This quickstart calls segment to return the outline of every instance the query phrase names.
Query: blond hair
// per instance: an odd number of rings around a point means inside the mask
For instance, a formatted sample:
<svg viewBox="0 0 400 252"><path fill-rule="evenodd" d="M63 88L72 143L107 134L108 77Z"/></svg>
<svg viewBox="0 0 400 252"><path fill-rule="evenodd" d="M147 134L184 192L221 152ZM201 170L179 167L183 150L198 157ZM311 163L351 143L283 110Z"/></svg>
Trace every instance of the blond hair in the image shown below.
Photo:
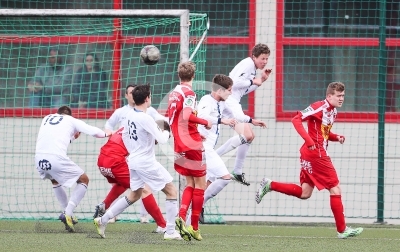
<svg viewBox="0 0 400 252"><path fill-rule="evenodd" d="M338 92L343 92L345 89L345 85L341 82L331 82L328 86L326 91L326 95L334 95L336 90Z"/></svg>
<svg viewBox="0 0 400 252"><path fill-rule="evenodd" d="M178 66L178 75L181 81L187 82L192 80L194 78L195 70L196 72L196 67L195 63L191 61L187 61L187 62L180 63Z"/></svg>

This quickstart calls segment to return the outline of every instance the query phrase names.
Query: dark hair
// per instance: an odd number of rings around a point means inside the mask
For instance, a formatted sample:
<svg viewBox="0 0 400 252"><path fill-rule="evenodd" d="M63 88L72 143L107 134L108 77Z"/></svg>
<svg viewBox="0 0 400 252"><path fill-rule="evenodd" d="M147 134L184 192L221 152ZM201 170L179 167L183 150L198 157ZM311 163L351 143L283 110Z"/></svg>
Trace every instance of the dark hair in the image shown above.
<svg viewBox="0 0 400 252"><path fill-rule="evenodd" d="M59 115L63 114L72 116L72 112L71 109L67 106L62 106L57 110L57 114L61 114Z"/></svg>
<svg viewBox="0 0 400 252"><path fill-rule="evenodd" d="M268 46L264 44L258 43L260 44L255 45L252 50L252 55L256 57L256 58L260 56L262 54L268 54L268 55L270 54L270 50Z"/></svg>
<svg viewBox="0 0 400 252"><path fill-rule="evenodd" d="M127 94L128 94L128 90L130 87L134 88L138 86L139 85L134 84L130 84L126 87L125 92Z"/></svg>
<svg viewBox="0 0 400 252"><path fill-rule="evenodd" d="M102 70L98 59L95 53L91 52L88 52L83 59L84 70L87 71L87 68L85 63L86 61L87 56L92 56L94 60L93 70L94 69L96 71L100 71Z"/></svg>
<svg viewBox="0 0 400 252"><path fill-rule="evenodd" d="M150 89L150 84L145 84L147 85L140 85L136 86L132 93L132 96L134 101L136 105L141 105L145 103L146 98L150 97L151 92Z"/></svg>
<svg viewBox="0 0 400 252"><path fill-rule="evenodd" d="M217 74L213 77L212 84L212 91L216 91L222 88L223 89L228 89L233 85L233 81L230 77L223 74Z"/></svg>

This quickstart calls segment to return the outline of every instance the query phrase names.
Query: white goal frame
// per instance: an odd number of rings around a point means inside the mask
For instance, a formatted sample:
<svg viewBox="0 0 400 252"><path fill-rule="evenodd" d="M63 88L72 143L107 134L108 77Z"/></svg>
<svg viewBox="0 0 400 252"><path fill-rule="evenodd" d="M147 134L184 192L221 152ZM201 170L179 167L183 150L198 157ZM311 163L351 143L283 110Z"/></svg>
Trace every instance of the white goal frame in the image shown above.
<svg viewBox="0 0 400 252"><path fill-rule="evenodd" d="M189 60L189 28L190 24L189 15L189 10L185 9L169 9L171 10L160 9L138 10L139 9L127 10L118 10L110 9L112 10L98 9L93 10L91 9L0 9L0 16L18 16L22 17L41 16L59 16L82 17L116 17L114 18L123 17L148 16L172 16L180 18L180 62L185 62Z"/></svg>

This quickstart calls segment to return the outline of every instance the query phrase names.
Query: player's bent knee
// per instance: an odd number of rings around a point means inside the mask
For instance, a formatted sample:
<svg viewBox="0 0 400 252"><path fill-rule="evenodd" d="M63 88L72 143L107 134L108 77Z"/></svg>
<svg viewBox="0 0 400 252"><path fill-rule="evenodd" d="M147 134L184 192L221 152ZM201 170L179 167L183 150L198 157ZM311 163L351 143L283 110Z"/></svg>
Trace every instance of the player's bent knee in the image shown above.
<svg viewBox="0 0 400 252"><path fill-rule="evenodd" d="M139 199L140 199L140 198L142 194L142 188L137 189L139 190L134 191L130 191L130 193L126 196L130 202L134 203L135 202Z"/></svg>
<svg viewBox="0 0 400 252"><path fill-rule="evenodd" d="M177 197L177 190L174 185L175 184L169 183L164 187L163 191L166 195L167 199L176 199Z"/></svg>
<svg viewBox="0 0 400 252"><path fill-rule="evenodd" d="M88 185L89 183L89 179L87 175L85 174L87 173L85 173L81 175L77 181L78 184L82 183Z"/></svg>
<svg viewBox="0 0 400 252"><path fill-rule="evenodd" d="M253 131L252 130L249 126L246 126L245 129L244 134L243 134L247 142L250 143L252 142L255 136Z"/></svg>
<svg viewBox="0 0 400 252"><path fill-rule="evenodd" d="M245 135L245 138L247 143L251 143L254 139L254 135Z"/></svg>
<svg viewBox="0 0 400 252"><path fill-rule="evenodd" d="M254 132L252 130L252 138L250 142L254 140L255 136Z"/></svg>
<svg viewBox="0 0 400 252"><path fill-rule="evenodd" d="M52 179L50 180L52 184L53 185L55 186L59 184L56 180Z"/></svg>
<svg viewBox="0 0 400 252"><path fill-rule="evenodd" d="M151 194L152 192L145 189L143 189L142 192L142 196L140 197L145 198Z"/></svg>
<svg viewBox="0 0 400 252"><path fill-rule="evenodd" d="M314 188L315 187L310 186L308 183L303 183L301 187L302 187L302 193L300 197L300 199L301 199L305 200L310 198L313 192Z"/></svg>
<svg viewBox="0 0 400 252"><path fill-rule="evenodd" d="M341 189L339 185L338 185L334 187L330 189L329 188L330 195L341 195Z"/></svg>
<svg viewBox="0 0 400 252"><path fill-rule="evenodd" d="M311 196L311 194L302 194L300 199L305 200L309 199Z"/></svg>

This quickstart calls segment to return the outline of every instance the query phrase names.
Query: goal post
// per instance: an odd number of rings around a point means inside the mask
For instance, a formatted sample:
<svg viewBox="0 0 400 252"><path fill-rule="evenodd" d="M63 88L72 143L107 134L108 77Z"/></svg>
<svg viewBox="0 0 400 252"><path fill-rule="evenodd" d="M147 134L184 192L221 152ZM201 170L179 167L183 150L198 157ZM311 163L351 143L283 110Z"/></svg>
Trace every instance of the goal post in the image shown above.
<svg viewBox="0 0 400 252"><path fill-rule="evenodd" d="M101 128L115 109L125 104L125 87L130 84L140 84L151 83L153 107L164 108L162 100L179 81L176 73L177 63L192 60L197 64L196 81L205 82L206 47L204 42L209 24L207 14L191 13L187 10L122 10L46 9L0 9L0 24L2 28L0 35L0 58L7 63L0 73L0 78L4 84L0 91L2 99L0 113L7 125L18 125L5 128L4 148L7 152L2 160L0 180L0 198L2 202L8 202L0 207L0 219L57 219L60 208L53 194L50 181L40 181L32 160L35 150L36 137L42 117L55 111L55 104L45 105L43 99L57 96L71 98L70 103L75 116ZM97 155L104 141L83 136L71 145L68 152L69 157L86 171L90 179L89 189L85 197L76 210L77 218L91 218L94 206L104 199L110 187L97 168ZM31 106L30 102L33 94L27 87L31 82L40 82L42 77L39 68L49 66L51 59L50 51L56 48L61 55L56 56L57 63L53 68L62 67L59 74L62 78L58 85L61 90L68 89L67 93L57 93L55 88L49 93L42 92L42 103L37 106ZM155 66L148 66L141 62L139 54L142 47L151 44L157 45L161 52L161 59ZM173 162L158 146L156 156L174 177L174 181L180 181L173 168ZM119 217L124 220L139 220L139 204L136 204ZM82 70L88 67L87 62L90 56L97 73L107 77L94 77L90 74L89 81L85 79L86 72ZM164 211L164 195L156 195L162 211ZM90 102L80 101L83 96L89 99L94 96L97 101L89 107ZM217 206L207 211L221 219ZM97 87L83 88L89 82L96 83ZM8 174L11 165L13 172ZM100 87L106 82L105 88ZM74 100L77 95L78 101Z"/></svg>
<svg viewBox="0 0 400 252"><path fill-rule="evenodd" d="M180 21L180 61L183 62L188 61L189 57L189 27L190 23L189 14L189 10L180 10L176 9L164 10L161 9L155 10L104 10L98 9L94 10L84 9L0 9L0 16L7 17L44 17L42 16L53 17L61 16L68 17L124 17L147 16L174 16L179 17Z"/></svg>

